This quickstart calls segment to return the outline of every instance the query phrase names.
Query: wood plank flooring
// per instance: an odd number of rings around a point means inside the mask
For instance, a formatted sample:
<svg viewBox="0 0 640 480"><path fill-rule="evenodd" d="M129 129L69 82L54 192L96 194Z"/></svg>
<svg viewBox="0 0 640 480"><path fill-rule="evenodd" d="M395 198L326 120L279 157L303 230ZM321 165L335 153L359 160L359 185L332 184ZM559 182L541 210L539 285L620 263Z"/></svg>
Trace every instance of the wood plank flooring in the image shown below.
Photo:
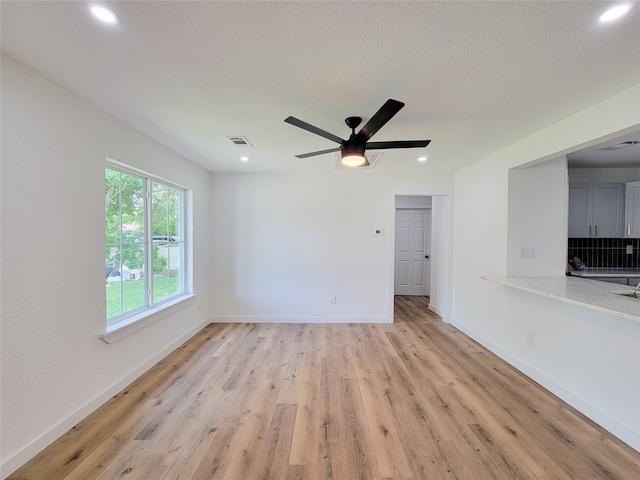
<svg viewBox="0 0 640 480"><path fill-rule="evenodd" d="M620 441L427 310L426 297L396 297L396 323L328 325L312 324L211 324L8 478L12 480L213 479L236 480L273 479L277 480L474 479L640 479L640 454Z"/></svg>

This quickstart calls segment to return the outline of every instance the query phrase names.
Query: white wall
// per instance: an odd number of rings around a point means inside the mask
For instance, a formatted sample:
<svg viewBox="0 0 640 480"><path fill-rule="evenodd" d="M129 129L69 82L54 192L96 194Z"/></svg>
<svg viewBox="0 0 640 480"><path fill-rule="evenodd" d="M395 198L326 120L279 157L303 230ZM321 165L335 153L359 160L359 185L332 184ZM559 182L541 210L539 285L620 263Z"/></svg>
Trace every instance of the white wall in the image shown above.
<svg viewBox="0 0 640 480"><path fill-rule="evenodd" d="M432 239L430 296L429 309L436 313L447 323L451 323L452 291L453 278L451 274L453 270L453 215L454 195L439 195L432 197Z"/></svg>
<svg viewBox="0 0 640 480"><path fill-rule="evenodd" d="M425 209L431 209L433 201L431 196L419 196L397 195L395 201L395 205L396 209L404 208Z"/></svg>
<svg viewBox="0 0 640 480"><path fill-rule="evenodd" d="M211 183L214 224L211 238L214 316L217 321L312 322L386 322L392 320L393 260L393 236L395 204L395 194L441 194L452 186L453 175L449 174L399 175L362 171L337 171L324 174L213 174ZM382 235L374 236L374 229L382 229ZM336 296L336 304L330 304L330 298Z"/></svg>
<svg viewBox="0 0 640 480"><path fill-rule="evenodd" d="M508 173L508 215L507 276L560 276L564 274L567 262L566 233L567 220L566 215L567 177L566 156L524 168L511 168ZM529 252L524 253L521 249L530 250L532 258L526 256Z"/></svg>
<svg viewBox="0 0 640 480"><path fill-rule="evenodd" d="M640 323L566 304L484 281L480 277L484 275L506 275L508 262L508 233L509 169L545 158L558 158L574 147L640 125L640 85L576 114L457 172L455 178L455 222L453 308L453 323L461 329L637 449L640 443ZM567 197L557 186L549 189L549 200L560 209ZM529 189L547 190L542 174ZM533 333L536 347L527 346L526 333ZM540 262L551 265L552 250Z"/></svg>
<svg viewBox="0 0 640 480"><path fill-rule="evenodd" d="M105 158L110 157L174 181L193 190L195 267L194 286L196 293L209 291L208 281L210 212L209 173L171 152L11 59L2 56L2 140L1 323L1 405L1 445L2 477L6 476L201 328L206 322L211 306L207 295L199 296L203 308L198 312L197 302L113 344L107 344L98 337L105 323L104 242L104 178Z"/></svg>

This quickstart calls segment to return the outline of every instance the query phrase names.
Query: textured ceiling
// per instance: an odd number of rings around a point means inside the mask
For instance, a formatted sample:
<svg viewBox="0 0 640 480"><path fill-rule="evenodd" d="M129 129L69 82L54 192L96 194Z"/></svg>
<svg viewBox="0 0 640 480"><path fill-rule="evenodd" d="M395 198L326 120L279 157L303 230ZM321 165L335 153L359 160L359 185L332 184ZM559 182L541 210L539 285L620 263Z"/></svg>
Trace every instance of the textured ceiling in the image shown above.
<svg viewBox="0 0 640 480"><path fill-rule="evenodd" d="M612 2L587 1L329 2L170 2L103 2L115 10L122 20L117 26L104 26L90 16L87 2L61 2L1 1L0 6L2 50L175 151L212 171L319 171L333 168L333 154L299 160L293 155L336 147L334 143L283 122L290 114L344 138L349 132L343 118L354 115L367 119L390 97L407 104L375 137L374 141L432 139L428 148L413 150L386 150L374 169L378 171L452 171L506 146L573 113L640 83L640 4L624 20L600 25L596 19ZM233 146L227 136L247 136L252 148ZM415 161L422 154L429 155L426 164ZM250 162L239 162L240 155L250 156Z"/></svg>

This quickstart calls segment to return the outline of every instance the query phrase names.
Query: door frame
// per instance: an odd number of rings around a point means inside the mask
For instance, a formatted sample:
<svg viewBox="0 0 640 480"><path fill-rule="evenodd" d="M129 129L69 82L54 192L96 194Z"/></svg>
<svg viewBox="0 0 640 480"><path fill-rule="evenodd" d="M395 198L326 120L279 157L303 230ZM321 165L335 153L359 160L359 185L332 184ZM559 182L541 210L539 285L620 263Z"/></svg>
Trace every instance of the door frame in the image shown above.
<svg viewBox="0 0 640 480"><path fill-rule="evenodd" d="M396 196L424 196L437 197L436 203L438 212L434 216L434 210L432 206L432 240L437 234L438 242L432 241L431 250L431 292L429 309L440 316L447 323L451 323L452 307L453 257L453 215L454 211L453 198L454 189L398 189L393 192L389 199L390 211L390 224L388 264L389 277L387 281L388 289L388 323L394 323L394 298L395 264ZM437 275L437 281L433 280Z"/></svg>

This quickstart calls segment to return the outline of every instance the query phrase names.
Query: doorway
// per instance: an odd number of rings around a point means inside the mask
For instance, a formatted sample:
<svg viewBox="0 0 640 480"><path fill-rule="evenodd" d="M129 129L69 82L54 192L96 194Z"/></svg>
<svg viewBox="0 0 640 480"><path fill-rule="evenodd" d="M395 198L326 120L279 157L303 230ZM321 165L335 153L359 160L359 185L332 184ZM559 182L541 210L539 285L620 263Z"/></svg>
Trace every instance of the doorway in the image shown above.
<svg viewBox="0 0 640 480"><path fill-rule="evenodd" d="M425 208L431 210L431 232L430 236L431 248L429 255L429 267L431 272L429 282L428 309L441 317L445 323L451 323L452 319L453 255L453 189L412 189L394 192L390 204L390 222L393 226L390 230L389 253L388 302L388 322L392 324L394 320L395 292L395 278L396 208ZM426 202L417 205L418 202Z"/></svg>

